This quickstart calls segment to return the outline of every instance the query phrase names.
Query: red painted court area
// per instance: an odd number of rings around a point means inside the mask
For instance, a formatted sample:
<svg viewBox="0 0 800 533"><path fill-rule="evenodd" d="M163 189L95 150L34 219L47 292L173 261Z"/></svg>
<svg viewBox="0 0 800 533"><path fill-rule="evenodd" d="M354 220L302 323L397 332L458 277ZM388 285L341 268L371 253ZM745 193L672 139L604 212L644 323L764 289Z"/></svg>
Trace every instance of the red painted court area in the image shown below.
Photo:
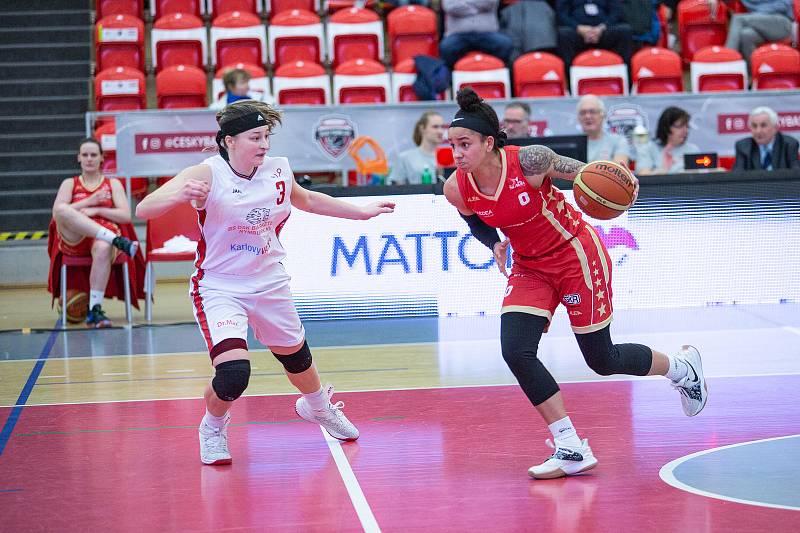
<svg viewBox="0 0 800 533"><path fill-rule="evenodd" d="M563 388L573 421L590 443L601 464L586 475L560 480L532 481L525 470L550 454L543 442L549 435L519 389L512 386L347 393L336 394L362 433L358 442L341 445L376 524L383 531L763 531L800 531L800 512L747 505L705 497L675 489L659 479L659 468L670 461L690 453L730 444L791 434L800 428L799 376L710 379L710 403L699 417L690 420L682 414L677 394L662 380L648 380L565 384ZM0 505L3 531L359 531L363 526L339 468L319 428L295 418L292 396L246 397L237 404L229 434L234 463L227 468L200 465L196 428L203 410L201 400L191 400L25 407L0 462ZM739 398L761 398L758 404L739 402ZM0 415L3 422L11 409L2 409Z"/></svg>

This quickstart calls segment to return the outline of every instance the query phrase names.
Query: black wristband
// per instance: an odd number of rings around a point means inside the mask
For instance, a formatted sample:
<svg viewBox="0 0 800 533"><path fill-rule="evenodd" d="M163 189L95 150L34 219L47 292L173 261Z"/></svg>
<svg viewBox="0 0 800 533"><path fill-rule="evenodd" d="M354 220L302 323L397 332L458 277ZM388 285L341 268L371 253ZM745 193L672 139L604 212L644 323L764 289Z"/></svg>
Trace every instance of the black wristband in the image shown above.
<svg viewBox="0 0 800 533"><path fill-rule="evenodd" d="M467 223L473 236L480 242L489 248L493 252L494 245L501 241L496 229L485 223L477 214L465 215L459 212L460 215Z"/></svg>

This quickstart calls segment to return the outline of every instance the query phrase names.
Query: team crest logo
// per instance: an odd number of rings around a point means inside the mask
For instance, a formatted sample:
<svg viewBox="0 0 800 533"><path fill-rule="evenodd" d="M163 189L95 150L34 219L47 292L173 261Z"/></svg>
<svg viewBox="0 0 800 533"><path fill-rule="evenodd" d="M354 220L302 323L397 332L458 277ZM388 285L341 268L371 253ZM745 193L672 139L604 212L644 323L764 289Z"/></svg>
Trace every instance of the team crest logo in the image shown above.
<svg viewBox="0 0 800 533"><path fill-rule="evenodd" d="M611 107L608 112L606 120L608 131L625 137L631 145L633 130L637 125L641 125L650 130L648 116L641 106L627 103Z"/></svg>
<svg viewBox="0 0 800 533"><path fill-rule="evenodd" d="M250 223L253 227L267 220L269 216L270 212L270 208L254 208L245 217L248 223Z"/></svg>
<svg viewBox="0 0 800 533"><path fill-rule="evenodd" d="M354 124L348 117L341 115L327 115L320 118L314 129L314 139L322 150L332 159L337 160L343 156L349 146L356 136L356 129Z"/></svg>

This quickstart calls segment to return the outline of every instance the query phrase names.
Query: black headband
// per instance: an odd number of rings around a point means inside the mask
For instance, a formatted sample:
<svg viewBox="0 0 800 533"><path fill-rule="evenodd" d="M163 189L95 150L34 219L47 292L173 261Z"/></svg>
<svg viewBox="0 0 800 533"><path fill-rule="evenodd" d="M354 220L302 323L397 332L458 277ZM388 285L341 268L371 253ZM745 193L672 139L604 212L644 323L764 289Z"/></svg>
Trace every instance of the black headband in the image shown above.
<svg viewBox="0 0 800 533"><path fill-rule="evenodd" d="M216 133L216 142L219 148L220 155L227 161L229 160L227 150L223 143L225 136L234 136L240 133L256 128L269 125L260 112L253 112L229 121L220 126L220 130Z"/></svg>
<svg viewBox="0 0 800 533"><path fill-rule="evenodd" d="M220 128L224 135L234 136L240 133L263 126L269 125L261 113L257 112L253 112L229 121L220 126Z"/></svg>
<svg viewBox="0 0 800 533"><path fill-rule="evenodd" d="M506 134L495 129L490 122L485 119L481 114L468 112L461 109L456 113L454 119L450 122L450 127L462 127L487 136L491 136L495 138L495 144L499 149L504 145L507 138Z"/></svg>

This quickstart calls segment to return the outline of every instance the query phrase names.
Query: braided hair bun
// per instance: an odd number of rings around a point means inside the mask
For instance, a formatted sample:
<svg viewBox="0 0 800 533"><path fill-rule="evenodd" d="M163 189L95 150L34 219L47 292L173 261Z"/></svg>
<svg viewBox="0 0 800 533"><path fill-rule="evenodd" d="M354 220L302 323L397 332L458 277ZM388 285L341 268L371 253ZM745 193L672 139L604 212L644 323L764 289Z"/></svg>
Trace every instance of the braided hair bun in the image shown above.
<svg viewBox="0 0 800 533"><path fill-rule="evenodd" d="M461 110L474 113L481 111L481 104L483 104L483 100L478 95L471 87L467 86L458 91L457 96L457 102Z"/></svg>

